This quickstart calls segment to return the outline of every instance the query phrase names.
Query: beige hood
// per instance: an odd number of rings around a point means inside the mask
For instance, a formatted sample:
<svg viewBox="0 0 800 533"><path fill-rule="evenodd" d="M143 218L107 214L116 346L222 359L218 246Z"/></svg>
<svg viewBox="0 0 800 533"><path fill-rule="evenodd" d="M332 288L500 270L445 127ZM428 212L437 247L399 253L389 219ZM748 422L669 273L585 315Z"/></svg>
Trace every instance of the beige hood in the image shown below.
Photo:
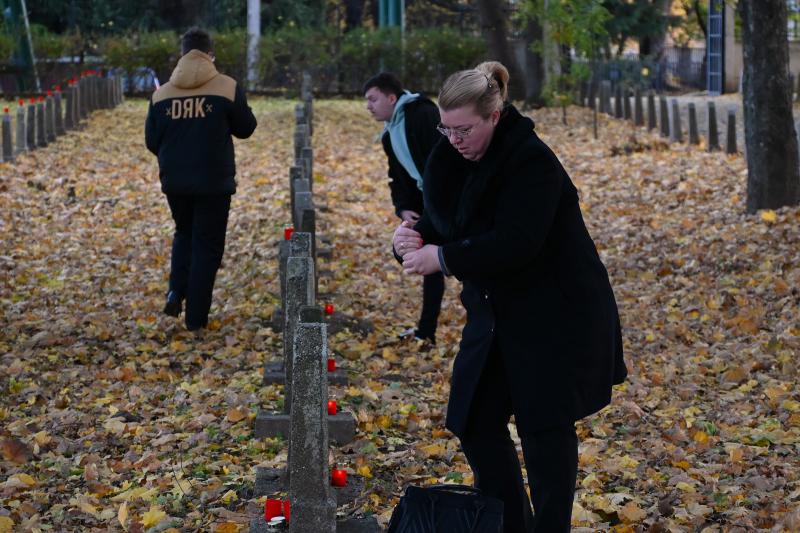
<svg viewBox="0 0 800 533"><path fill-rule="evenodd" d="M213 63L211 56L198 50L194 49L189 52L180 58L177 65L170 78L170 83L178 88L185 89L193 89L203 85L219 74Z"/></svg>

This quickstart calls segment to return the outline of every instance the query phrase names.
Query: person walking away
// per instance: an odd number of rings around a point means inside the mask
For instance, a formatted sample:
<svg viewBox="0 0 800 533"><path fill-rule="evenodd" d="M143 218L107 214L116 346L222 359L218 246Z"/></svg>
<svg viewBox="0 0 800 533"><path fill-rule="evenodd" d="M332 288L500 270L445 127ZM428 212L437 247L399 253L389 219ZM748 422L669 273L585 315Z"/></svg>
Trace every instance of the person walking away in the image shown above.
<svg viewBox="0 0 800 533"><path fill-rule="evenodd" d="M235 80L218 72L214 64L215 58L209 33L194 27L181 37L181 57L168 82L155 91L150 101L145 129L146 146L158 159L161 189L165 193L175 226L172 247L169 283L164 313L178 318L186 301L185 326L193 332L207 326L215 278L223 256L231 197L236 191L234 150L232 136L242 139L249 138L258 124L247 102L244 90Z"/></svg>

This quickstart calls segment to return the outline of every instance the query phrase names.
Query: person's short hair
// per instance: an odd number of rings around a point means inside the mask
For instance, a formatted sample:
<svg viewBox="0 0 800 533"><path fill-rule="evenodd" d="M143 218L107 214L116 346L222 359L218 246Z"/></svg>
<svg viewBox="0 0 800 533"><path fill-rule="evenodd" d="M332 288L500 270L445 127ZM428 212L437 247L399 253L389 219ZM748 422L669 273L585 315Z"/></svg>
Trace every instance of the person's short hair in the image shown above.
<svg viewBox="0 0 800 533"><path fill-rule="evenodd" d="M181 36L181 51L183 55L194 49L198 50L205 53L210 53L212 50L212 40L208 32L197 27L192 27Z"/></svg>
<svg viewBox="0 0 800 533"><path fill-rule="evenodd" d="M364 85L362 92L364 94L373 87L376 87L385 94L393 94L399 98L403 95L403 88L401 82L394 74L387 72L381 72L368 80Z"/></svg>

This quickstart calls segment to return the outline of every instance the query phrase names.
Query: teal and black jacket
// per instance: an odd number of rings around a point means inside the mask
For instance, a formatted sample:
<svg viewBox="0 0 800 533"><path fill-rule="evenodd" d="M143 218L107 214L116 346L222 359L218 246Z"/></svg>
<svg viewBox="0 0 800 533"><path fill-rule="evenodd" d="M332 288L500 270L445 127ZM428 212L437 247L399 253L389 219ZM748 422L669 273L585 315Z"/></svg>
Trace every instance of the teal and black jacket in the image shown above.
<svg viewBox="0 0 800 533"><path fill-rule="evenodd" d="M236 187L235 177L236 171L232 136L243 139L249 137L256 128L257 122L247 102L245 93L235 80L218 72L210 56L198 50L191 50L180 59L168 82L162 86L152 95L145 127L145 140L148 149L158 157L162 192L169 194L193 194L206 195L235 193Z"/></svg>

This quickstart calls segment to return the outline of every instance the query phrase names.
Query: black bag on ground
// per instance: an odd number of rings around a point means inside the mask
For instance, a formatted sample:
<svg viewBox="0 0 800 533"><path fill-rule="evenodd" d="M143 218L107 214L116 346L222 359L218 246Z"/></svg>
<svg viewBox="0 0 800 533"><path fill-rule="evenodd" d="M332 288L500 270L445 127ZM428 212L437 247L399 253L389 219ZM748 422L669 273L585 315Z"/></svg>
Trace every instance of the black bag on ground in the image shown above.
<svg viewBox="0 0 800 533"><path fill-rule="evenodd" d="M503 533L503 502L498 499L483 495L480 490L469 486L444 484L427 487L409 486L393 512L387 533Z"/></svg>

